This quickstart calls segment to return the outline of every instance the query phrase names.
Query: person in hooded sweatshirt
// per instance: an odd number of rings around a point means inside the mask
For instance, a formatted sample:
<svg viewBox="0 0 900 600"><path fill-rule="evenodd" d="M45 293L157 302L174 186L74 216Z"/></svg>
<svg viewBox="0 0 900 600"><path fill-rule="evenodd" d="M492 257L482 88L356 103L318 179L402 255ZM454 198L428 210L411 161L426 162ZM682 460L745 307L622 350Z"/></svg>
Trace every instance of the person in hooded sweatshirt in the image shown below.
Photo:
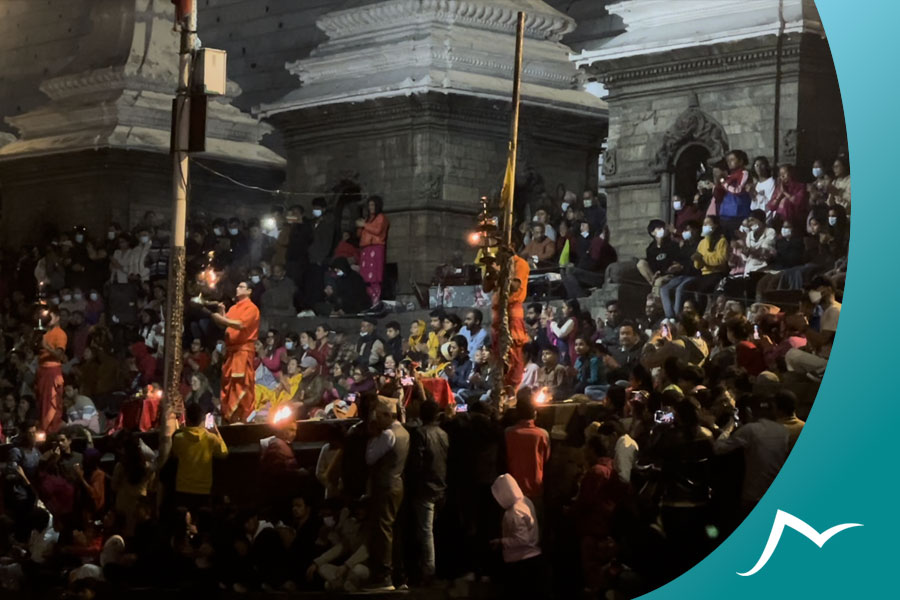
<svg viewBox="0 0 900 600"><path fill-rule="evenodd" d="M501 526L501 538L492 541L492 545L501 547L506 574L505 581L506 597L533 598L544 598L548 596L545 586L544 565L539 540L539 529L534 506L530 500L525 497L513 476L507 473L499 476L491 486L491 491L495 499L504 510Z"/></svg>
<svg viewBox="0 0 900 600"><path fill-rule="evenodd" d="M191 404L186 407L185 416L186 427L176 432L173 437L171 453L177 460L177 467L175 488L177 505L186 507L192 511L210 504L210 496L213 480L213 459L227 456L228 449L215 424L208 430L204 428L204 414L200 404Z"/></svg>

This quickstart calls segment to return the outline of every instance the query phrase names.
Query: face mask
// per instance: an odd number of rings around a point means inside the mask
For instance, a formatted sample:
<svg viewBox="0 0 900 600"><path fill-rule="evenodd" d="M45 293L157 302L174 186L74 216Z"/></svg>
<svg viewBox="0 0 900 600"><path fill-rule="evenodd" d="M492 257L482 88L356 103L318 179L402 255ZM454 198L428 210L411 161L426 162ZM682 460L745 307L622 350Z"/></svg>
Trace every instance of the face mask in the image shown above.
<svg viewBox="0 0 900 600"><path fill-rule="evenodd" d="M89 295L91 301L97 301L98 299L98 294L94 293L91 293L90 296Z"/></svg>
<svg viewBox="0 0 900 600"><path fill-rule="evenodd" d="M116 232L114 231L109 231L107 235L108 239L110 240L114 240L116 237Z"/></svg>
<svg viewBox="0 0 900 600"><path fill-rule="evenodd" d="M229 228L229 234L233 236L237 235L239 233L239 229L235 228Z"/></svg>
<svg viewBox="0 0 900 600"><path fill-rule="evenodd" d="M322 210L318 209L313 209L312 212L313 216L317 218L322 216L323 212Z"/></svg>
<svg viewBox="0 0 900 600"><path fill-rule="evenodd" d="M74 300L78 301L82 300L83 296L82 294L78 293L74 294L73 295Z"/></svg>
<svg viewBox="0 0 900 600"><path fill-rule="evenodd" d="M288 350L292 350L294 347L294 342L289 340L285 342L285 348Z"/></svg>
<svg viewBox="0 0 900 600"><path fill-rule="evenodd" d="M323 518L323 522L326 527L333 528L335 525L335 521L334 517L329 516Z"/></svg>
<svg viewBox="0 0 900 600"><path fill-rule="evenodd" d="M809 299L813 304L817 304L821 301L822 297L822 293L817 290L810 290L808 294Z"/></svg>
<svg viewBox="0 0 900 600"><path fill-rule="evenodd" d="M216 351L220 353L222 353L224 350L224 343L220 342L216 344Z"/></svg>
<svg viewBox="0 0 900 600"><path fill-rule="evenodd" d="M662 239L665 235L665 230L661 228L660 229L656 229L654 232L654 236L658 239Z"/></svg>
<svg viewBox="0 0 900 600"><path fill-rule="evenodd" d="M151 239L147 236L141 236L140 238L140 242L143 244L145 244L149 242L150 240Z"/></svg>
<svg viewBox="0 0 900 600"><path fill-rule="evenodd" d="M823 170L822 168L814 167L812 170L812 174L817 178L821 177L823 174Z"/></svg>
<svg viewBox="0 0 900 600"><path fill-rule="evenodd" d="M790 238L792 233L792 229L788 228L781 228L781 233L784 238Z"/></svg>
<svg viewBox="0 0 900 600"><path fill-rule="evenodd" d="M223 231L221 228L217 227L213 229L213 233L217 236L221 236L223 232Z"/></svg>
<svg viewBox="0 0 900 600"><path fill-rule="evenodd" d="M254 276L251 276L251 282L255 284L258 284L260 281L260 276L256 275L252 275Z"/></svg>
<svg viewBox="0 0 900 600"><path fill-rule="evenodd" d="M590 200L584 200L584 202L583 203L585 208L589 208L592 206L593 202Z"/></svg>
<svg viewBox="0 0 900 600"><path fill-rule="evenodd" d="M750 230L747 226L743 226L743 225L739 228L742 233L749 233Z"/></svg>
<svg viewBox="0 0 900 600"><path fill-rule="evenodd" d="M581 236L586 239L587 238L589 237L590 233L586 231L582 231L584 232L581 232Z"/></svg>
<svg viewBox="0 0 900 600"><path fill-rule="evenodd" d="M301 345L302 349L307 350L310 348L310 345L306 343L304 343Z"/></svg>
<svg viewBox="0 0 900 600"><path fill-rule="evenodd" d="M702 234L705 238L706 237L710 236L713 230L712 226L708 225L703 225L702 230Z"/></svg>
<svg viewBox="0 0 900 600"><path fill-rule="evenodd" d="M76 243L82 243L84 240L84 236L81 234L77 234L76 233L75 238Z"/></svg>
<svg viewBox="0 0 900 600"><path fill-rule="evenodd" d="M338 277L343 277L344 275L343 271L339 270L335 272Z"/></svg>
<svg viewBox="0 0 900 600"><path fill-rule="evenodd" d="M686 230L682 232L682 238L687 241L691 239L692 237L692 233L690 230Z"/></svg>
<svg viewBox="0 0 900 600"><path fill-rule="evenodd" d="M68 302L72 300L72 296L68 294L62 296L62 300L65 302Z"/></svg>
<svg viewBox="0 0 900 600"><path fill-rule="evenodd" d="M368 334L368 332L364 331L360 331L360 332L359 336L362 338L367 336Z"/></svg>
<svg viewBox="0 0 900 600"><path fill-rule="evenodd" d="M675 211L679 211L682 210L683 204L681 201L677 201L673 202L673 207Z"/></svg>
<svg viewBox="0 0 900 600"><path fill-rule="evenodd" d="M758 231L760 227L758 224L755 224L750 227L750 228L752 232L754 232Z"/></svg>
<svg viewBox="0 0 900 600"><path fill-rule="evenodd" d="M568 202L563 202L561 205L562 212L565 213L568 209L570 205Z"/></svg>
<svg viewBox="0 0 900 600"><path fill-rule="evenodd" d="M832 226L836 226L838 220L837 217L832 217L831 215L828 219L829 225Z"/></svg>

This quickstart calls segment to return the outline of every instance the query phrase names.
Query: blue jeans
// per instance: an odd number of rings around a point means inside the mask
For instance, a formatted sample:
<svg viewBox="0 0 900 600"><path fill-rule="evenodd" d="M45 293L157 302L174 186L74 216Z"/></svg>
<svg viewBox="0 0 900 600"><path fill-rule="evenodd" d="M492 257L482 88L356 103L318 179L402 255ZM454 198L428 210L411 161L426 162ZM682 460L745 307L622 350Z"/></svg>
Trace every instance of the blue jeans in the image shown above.
<svg viewBox="0 0 900 600"><path fill-rule="evenodd" d="M681 276L676 276L660 288L660 295L666 318L676 318L682 307L684 300L684 296L690 283L696 279L695 277L683 275Z"/></svg>
<svg viewBox="0 0 900 600"><path fill-rule="evenodd" d="M435 502L418 498L413 501L413 509L415 514L416 526L416 535L420 553L422 569L422 575L426 577L432 577L435 573L435 552L433 530L433 526L435 510Z"/></svg>

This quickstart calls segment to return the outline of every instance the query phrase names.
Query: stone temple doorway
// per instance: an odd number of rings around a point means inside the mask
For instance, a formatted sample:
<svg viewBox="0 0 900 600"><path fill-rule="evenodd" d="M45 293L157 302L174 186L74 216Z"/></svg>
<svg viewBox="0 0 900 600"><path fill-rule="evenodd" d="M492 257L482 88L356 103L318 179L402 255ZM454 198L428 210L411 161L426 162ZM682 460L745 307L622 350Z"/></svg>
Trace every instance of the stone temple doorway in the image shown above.
<svg viewBox="0 0 900 600"><path fill-rule="evenodd" d="M684 147L676 154L670 174L672 195L677 195L683 199L688 200L693 198L698 190L697 182L704 173L709 173L711 168L708 162L711 158L709 150L703 144L691 143Z"/></svg>

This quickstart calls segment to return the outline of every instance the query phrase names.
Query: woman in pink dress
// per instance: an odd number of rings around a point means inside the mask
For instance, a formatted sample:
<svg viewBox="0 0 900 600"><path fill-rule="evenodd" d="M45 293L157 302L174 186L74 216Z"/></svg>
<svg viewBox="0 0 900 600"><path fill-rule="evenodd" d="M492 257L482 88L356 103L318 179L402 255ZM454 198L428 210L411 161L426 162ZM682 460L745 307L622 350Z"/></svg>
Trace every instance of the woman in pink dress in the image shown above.
<svg viewBox="0 0 900 600"><path fill-rule="evenodd" d="M378 196L371 196L368 200L368 215L366 219L358 219L356 224L359 229L361 263L360 272L367 285L368 293L374 307L380 302L386 254L386 243L389 227L389 221L383 213L383 199Z"/></svg>

